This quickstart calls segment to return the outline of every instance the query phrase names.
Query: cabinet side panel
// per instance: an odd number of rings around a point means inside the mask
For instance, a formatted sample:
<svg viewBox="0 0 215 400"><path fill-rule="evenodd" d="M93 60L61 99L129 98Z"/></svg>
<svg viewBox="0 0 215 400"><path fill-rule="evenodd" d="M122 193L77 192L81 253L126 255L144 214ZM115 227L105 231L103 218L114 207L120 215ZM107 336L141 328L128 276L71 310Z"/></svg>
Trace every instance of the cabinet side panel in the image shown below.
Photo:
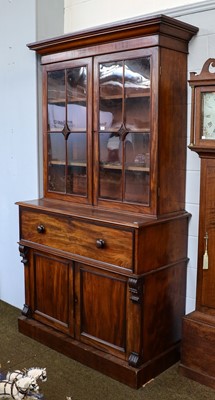
<svg viewBox="0 0 215 400"><path fill-rule="evenodd" d="M185 310L186 275L186 263L180 263L180 264L170 267L147 276L145 279L144 292L144 352L143 350L144 361L151 359L166 351L179 342L181 338L181 326L182 320Z"/></svg>
<svg viewBox="0 0 215 400"><path fill-rule="evenodd" d="M178 219L170 219L164 222L159 223L146 226L140 232L138 240L138 263L136 267L137 269L136 273L144 273L161 268L167 265L181 261L187 261L187 248L188 226L189 213Z"/></svg>
<svg viewBox="0 0 215 400"><path fill-rule="evenodd" d="M159 166L158 170L159 178L159 192L160 197L159 206L159 214L163 214L180 210L184 210L185 206L185 192L186 146L187 124L187 58L186 54L166 49L161 49L161 70L160 77L159 100Z"/></svg>

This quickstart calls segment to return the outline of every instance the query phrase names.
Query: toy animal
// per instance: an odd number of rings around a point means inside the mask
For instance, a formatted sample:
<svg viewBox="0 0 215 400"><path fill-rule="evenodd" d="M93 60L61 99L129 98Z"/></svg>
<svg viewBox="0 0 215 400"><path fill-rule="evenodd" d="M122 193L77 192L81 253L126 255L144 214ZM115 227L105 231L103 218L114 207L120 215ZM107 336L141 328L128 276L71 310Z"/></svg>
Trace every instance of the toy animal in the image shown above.
<svg viewBox="0 0 215 400"><path fill-rule="evenodd" d="M5 379L11 382L15 379L19 379L23 377L29 377L33 378L37 381L39 379L43 382L47 381L47 375L46 368L32 367L32 368L20 370L16 370L11 372L8 372Z"/></svg>
<svg viewBox="0 0 215 400"><path fill-rule="evenodd" d="M27 397L28 393L32 392L31 391L36 393L39 389L39 387L37 384L35 379L30 377L23 377L21 378L16 380L15 378L12 382L6 381L8 380L0 381L0 398L1 398L8 399L6 398L17 400L21 400Z"/></svg>

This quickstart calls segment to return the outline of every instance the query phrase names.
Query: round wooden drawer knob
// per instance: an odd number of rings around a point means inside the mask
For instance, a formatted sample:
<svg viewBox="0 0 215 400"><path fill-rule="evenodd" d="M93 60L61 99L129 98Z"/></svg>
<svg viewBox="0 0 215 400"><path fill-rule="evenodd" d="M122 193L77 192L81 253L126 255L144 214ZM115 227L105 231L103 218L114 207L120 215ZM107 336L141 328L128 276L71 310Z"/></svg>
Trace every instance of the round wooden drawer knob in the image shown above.
<svg viewBox="0 0 215 400"><path fill-rule="evenodd" d="M105 241L102 239L97 239L96 242L96 247L99 248L104 248L105 244Z"/></svg>
<svg viewBox="0 0 215 400"><path fill-rule="evenodd" d="M42 234L43 233L45 232L45 227L42 225L38 225L37 230L37 232Z"/></svg>

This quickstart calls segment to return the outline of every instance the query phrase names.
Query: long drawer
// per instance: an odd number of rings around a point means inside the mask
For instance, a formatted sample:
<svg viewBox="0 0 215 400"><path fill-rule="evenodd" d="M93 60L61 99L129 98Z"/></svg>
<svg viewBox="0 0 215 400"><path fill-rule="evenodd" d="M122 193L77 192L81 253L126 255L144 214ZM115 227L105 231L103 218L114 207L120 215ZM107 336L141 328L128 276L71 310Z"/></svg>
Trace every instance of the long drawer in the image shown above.
<svg viewBox="0 0 215 400"><path fill-rule="evenodd" d="M84 221L80 219L67 216L54 215L22 209L20 216L20 239L39 244L92 259L129 269L133 269L133 247L134 233L132 229L129 230L106 226L90 221Z"/></svg>

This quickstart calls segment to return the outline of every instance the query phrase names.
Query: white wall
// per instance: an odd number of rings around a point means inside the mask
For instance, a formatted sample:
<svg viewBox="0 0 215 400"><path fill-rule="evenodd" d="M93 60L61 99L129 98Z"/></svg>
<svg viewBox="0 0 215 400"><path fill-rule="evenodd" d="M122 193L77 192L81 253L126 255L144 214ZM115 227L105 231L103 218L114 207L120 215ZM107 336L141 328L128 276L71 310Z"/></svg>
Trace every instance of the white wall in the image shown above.
<svg viewBox="0 0 215 400"><path fill-rule="evenodd" d="M156 12L160 13L160 9L165 10L174 7L196 3L196 0L154 0L150 1L136 0L131 1L117 0L68 0L64 0L65 8L65 32L75 31L98 25L100 25L120 20L127 19Z"/></svg>
<svg viewBox="0 0 215 400"><path fill-rule="evenodd" d="M49 38L55 36L61 36L64 32L64 0L36 0L36 14L35 16L36 20L37 32L37 36L36 40L40 40Z"/></svg>
<svg viewBox="0 0 215 400"><path fill-rule="evenodd" d="M19 238L18 229L18 208L14 203L19 200L38 197L37 146L36 93L36 78L35 55L27 49L26 43L35 40L35 0L1 0L0 25L0 47L1 51L0 72L0 116L1 120L0 127L0 169L1 173L0 198L0 249L1 253L0 270L0 298L8 303L22 307L24 296L23 267L20 261L17 242Z"/></svg>
<svg viewBox="0 0 215 400"><path fill-rule="evenodd" d="M1 174L0 183L0 251L1 255L0 268L0 299L20 308L24 305L24 267L19 256L18 245L19 236L18 207L15 202L39 197L38 151L37 102L37 81L36 58L35 53L26 48L26 44L49 36L63 34L64 0L0 0L0 47L1 51L0 72L0 141L0 168Z"/></svg>

